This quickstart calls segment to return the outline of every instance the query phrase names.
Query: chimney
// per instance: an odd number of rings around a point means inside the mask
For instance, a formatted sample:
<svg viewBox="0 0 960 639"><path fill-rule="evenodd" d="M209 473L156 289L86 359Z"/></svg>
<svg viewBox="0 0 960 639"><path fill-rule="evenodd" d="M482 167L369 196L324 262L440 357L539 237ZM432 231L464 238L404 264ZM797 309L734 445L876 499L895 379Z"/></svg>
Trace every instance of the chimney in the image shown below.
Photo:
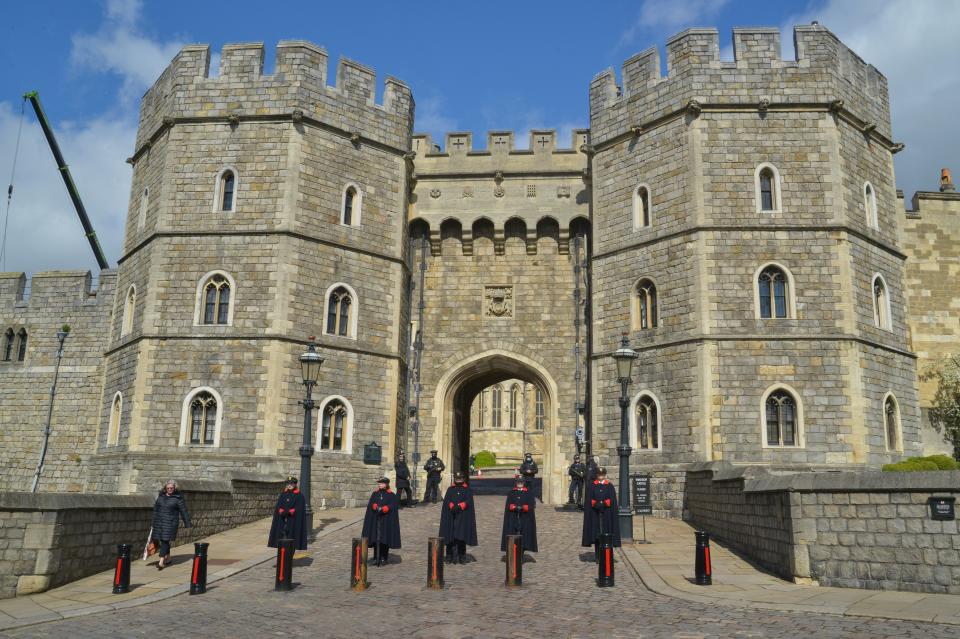
<svg viewBox="0 0 960 639"><path fill-rule="evenodd" d="M952 181L951 173L949 168L944 168L941 170L940 185L939 192L955 192L955 187Z"/></svg>

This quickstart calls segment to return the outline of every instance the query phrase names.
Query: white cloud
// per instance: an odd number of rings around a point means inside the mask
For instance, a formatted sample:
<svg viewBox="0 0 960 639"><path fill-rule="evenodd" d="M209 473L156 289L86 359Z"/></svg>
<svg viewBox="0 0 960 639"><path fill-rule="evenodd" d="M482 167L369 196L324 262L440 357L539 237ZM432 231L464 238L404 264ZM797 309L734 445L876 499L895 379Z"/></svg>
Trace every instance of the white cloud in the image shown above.
<svg viewBox="0 0 960 639"><path fill-rule="evenodd" d="M142 33L138 24L142 7L140 0L108 0L106 7L106 17L97 32L91 34L77 33L72 38L71 62L79 69L92 72L118 74L124 80L120 98L127 102L137 99L155 80L183 45L180 41L161 42L153 40Z"/></svg>
<svg viewBox="0 0 960 639"><path fill-rule="evenodd" d="M618 47L622 47L634 44L637 38L644 30L659 29L674 29L698 25L706 25L730 0L644 0L637 20L621 34Z"/></svg>
<svg viewBox="0 0 960 639"><path fill-rule="evenodd" d="M443 145L446 133L458 131L458 123L456 119L447 115L443 111L445 101L443 97L435 94L424 98L418 98L416 102L414 131L418 133L427 133L431 135L432 142Z"/></svg>
<svg viewBox="0 0 960 639"><path fill-rule="evenodd" d="M858 54L888 78L894 138L906 144L906 150L896 156L897 183L909 196L916 190L937 190L940 167L951 167L960 172L960 131L954 115L954 106L960 102L960 75L956 71L956 62L960 57L960 39L956 36L960 21L960 2L919 2L913 0L829 0L812 7L802 15L790 18L787 23L790 30L795 25L817 20L832 31Z"/></svg>

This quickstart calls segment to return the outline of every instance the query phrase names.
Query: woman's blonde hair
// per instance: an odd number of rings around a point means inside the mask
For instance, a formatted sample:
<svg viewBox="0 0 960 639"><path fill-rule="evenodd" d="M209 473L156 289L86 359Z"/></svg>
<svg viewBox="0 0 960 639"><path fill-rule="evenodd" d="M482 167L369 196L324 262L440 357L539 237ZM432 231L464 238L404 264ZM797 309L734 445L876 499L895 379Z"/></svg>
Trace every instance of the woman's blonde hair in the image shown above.
<svg viewBox="0 0 960 639"><path fill-rule="evenodd" d="M169 479L164 485L164 489L168 486L172 484L174 488L174 490L178 490L178 485L176 481L172 479Z"/></svg>

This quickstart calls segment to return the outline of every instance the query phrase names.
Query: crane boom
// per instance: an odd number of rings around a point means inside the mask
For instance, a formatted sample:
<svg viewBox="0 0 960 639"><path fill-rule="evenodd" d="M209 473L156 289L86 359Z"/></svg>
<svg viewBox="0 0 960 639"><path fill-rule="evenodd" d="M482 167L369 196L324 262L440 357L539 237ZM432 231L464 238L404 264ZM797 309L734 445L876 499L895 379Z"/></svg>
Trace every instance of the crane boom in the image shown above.
<svg viewBox="0 0 960 639"><path fill-rule="evenodd" d="M30 101L51 150L57 163L59 171L78 215L88 241L101 270L109 268L109 264L101 247L66 163L39 101L39 95L35 90L24 94L24 98Z"/></svg>

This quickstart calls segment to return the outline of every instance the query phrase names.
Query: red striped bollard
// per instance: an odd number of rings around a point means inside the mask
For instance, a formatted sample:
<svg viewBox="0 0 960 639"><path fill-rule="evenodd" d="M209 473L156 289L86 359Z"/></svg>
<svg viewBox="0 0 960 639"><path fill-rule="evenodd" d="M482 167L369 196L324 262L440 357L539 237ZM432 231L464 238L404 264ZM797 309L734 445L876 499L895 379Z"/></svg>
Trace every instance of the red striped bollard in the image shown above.
<svg viewBox="0 0 960 639"><path fill-rule="evenodd" d="M509 588L518 587L522 586L522 565L523 557L522 536L518 535L508 535L506 539L506 572L505 585Z"/></svg>
<svg viewBox="0 0 960 639"><path fill-rule="evenodd" d="M292 570L293 558L295 551L295 542L291 539L280 539L278 545L275 587L276 591L288 591L292 589Z"/></svg>
<svg viewBox="0 0 960 639"><path fill-rule="evenodd" d="M598 587L611 587L615 586L614 571L615 573L612 540L612 536L608 533L604 533L599 536L598 545L599 552L598 573L598 579L597 583Z"/></svg>
<svg viewBox="0 0 960 639"><path fill-rule="evenodd" d="M207 572L207 555L208 543L194 543L195 551L191 573L190 588L190 595L202 594L206 592Z"/></svg>
<svg viewBox="0 0 960 639"><path fill-rule="evenodd" d="M364 591L369 584L367 581L367 559L368 541L366 537L353 538L351 550L351 589L355 591Z"/></svg>
<svg viewBox="0 0 960 639"><path fill-rule="evenodd" d="M114 579L113 580L113 594L120 594L129 592L130 580L131 554L131 544L119 544L117 547L117 555Z"/></svg>
<svg viewBox="0 0 960 639"><path fill-rule="evenodd" d="M427 588L432 589L438 589L442 590L444 586L444 545L442 537L432 537L428 539L428 557Z"/></svg>
<svg viewBox="0 0 960 639"><path fill-rule="evenodd" d="M712 585L712 570L709 541L709 533L705 531L696 531L695 582L698 585Z"/></svg>

